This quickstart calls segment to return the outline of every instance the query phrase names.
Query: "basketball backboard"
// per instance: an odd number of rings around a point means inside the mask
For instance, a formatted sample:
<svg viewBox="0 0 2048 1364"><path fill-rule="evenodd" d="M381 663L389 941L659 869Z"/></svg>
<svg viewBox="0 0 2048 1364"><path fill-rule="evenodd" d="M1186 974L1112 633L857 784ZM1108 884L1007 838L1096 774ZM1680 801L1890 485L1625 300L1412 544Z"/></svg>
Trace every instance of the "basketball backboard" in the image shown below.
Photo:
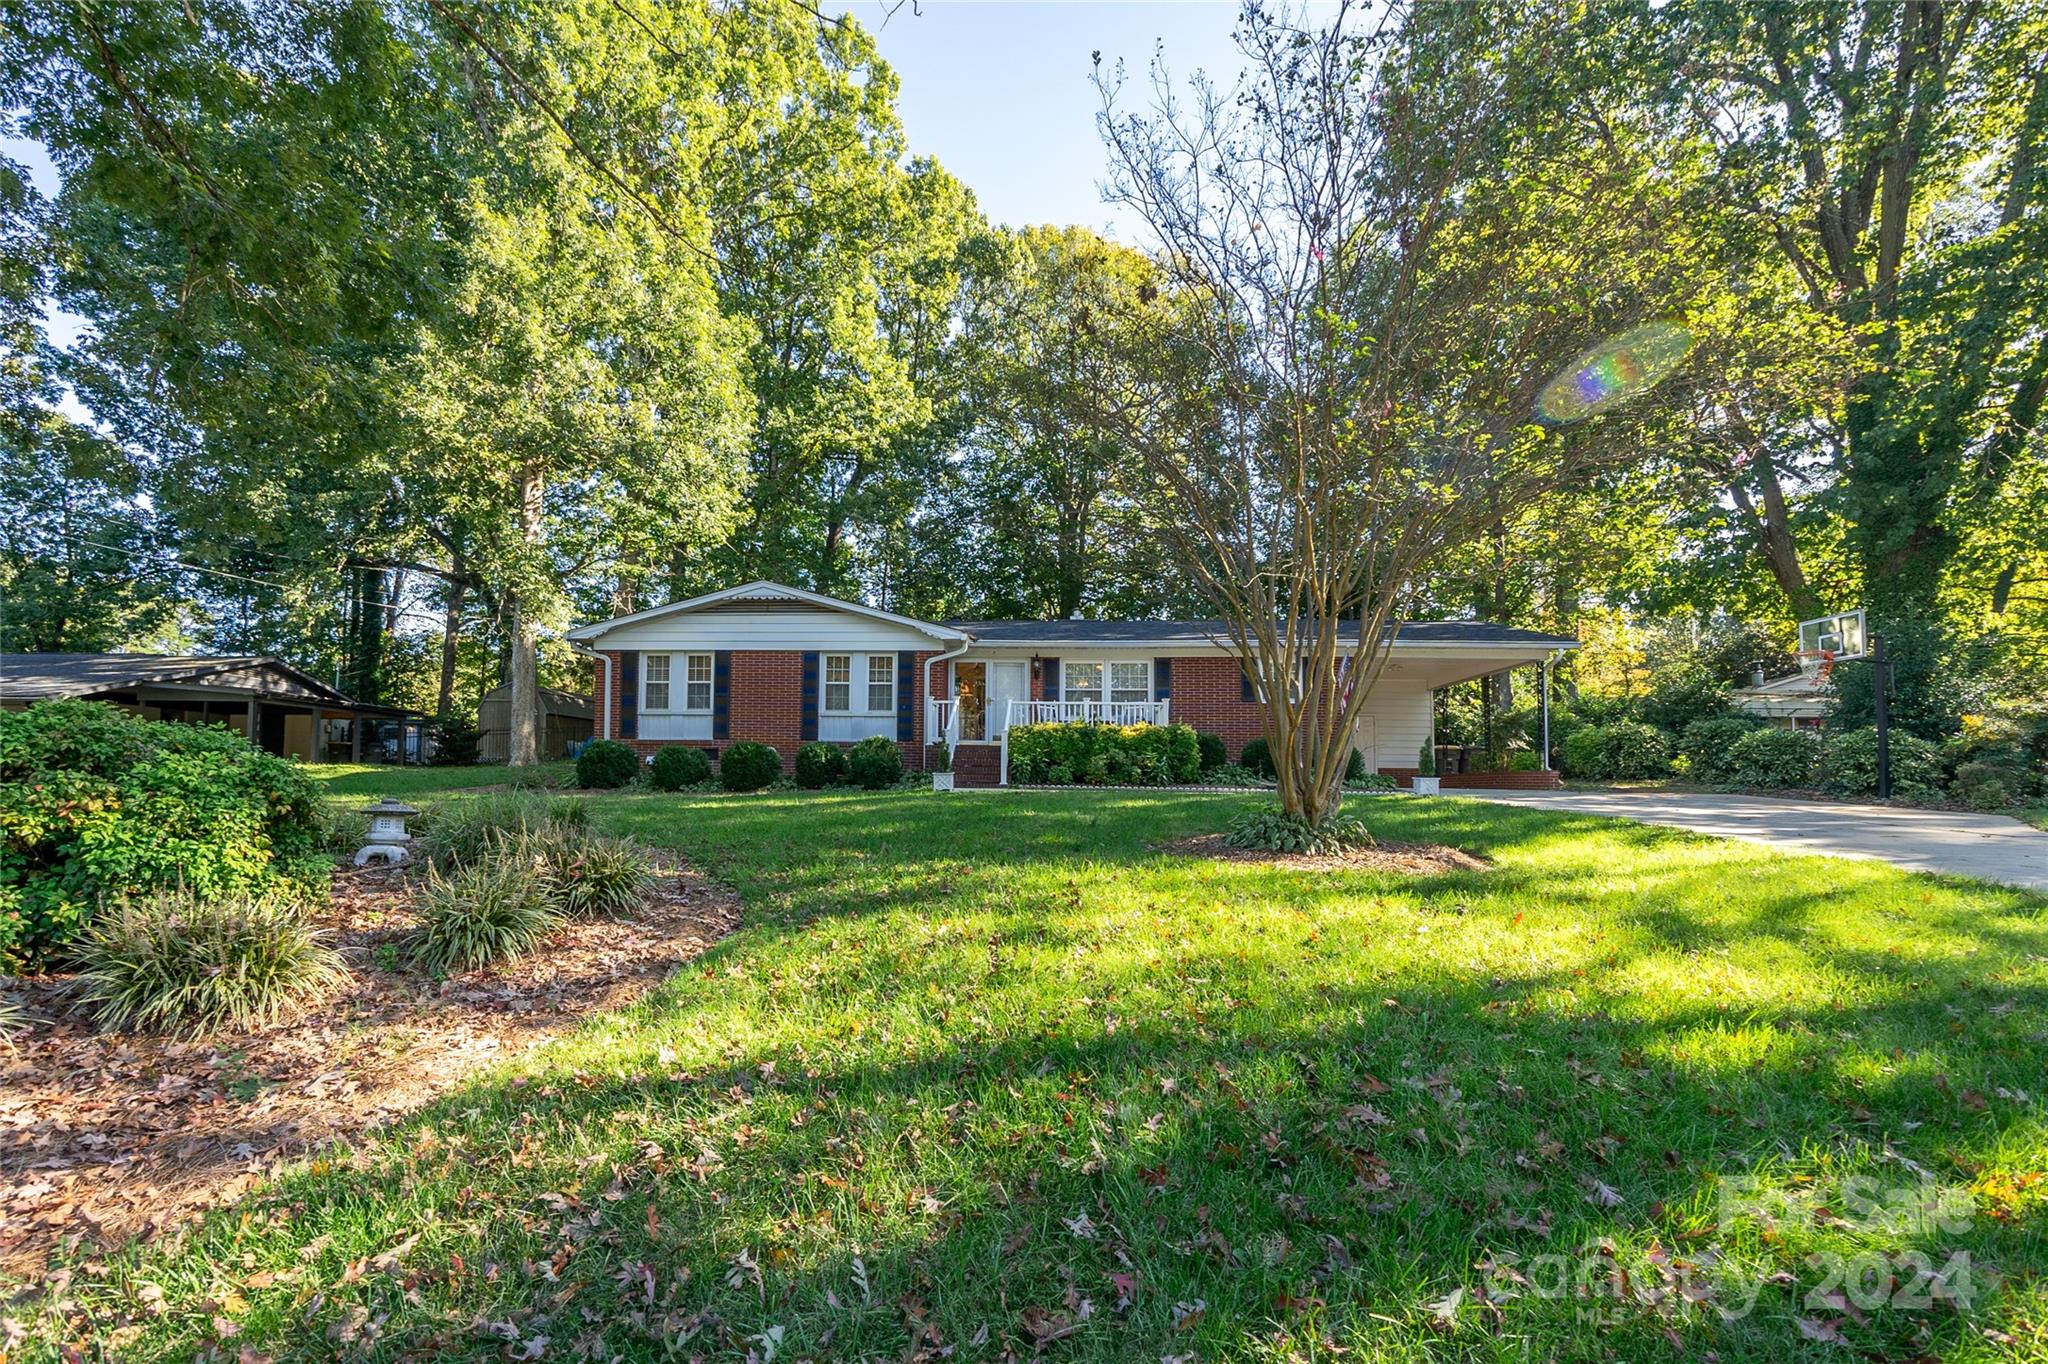
<svg viewBox="0 0 2048 1364"><path fill-rule="evenodd" d="M1868 651L1865 610L1858 609L1799 622L1798 658L1801 670L1811 676L1825 677L1835 663L1865 658Z"/></svg>

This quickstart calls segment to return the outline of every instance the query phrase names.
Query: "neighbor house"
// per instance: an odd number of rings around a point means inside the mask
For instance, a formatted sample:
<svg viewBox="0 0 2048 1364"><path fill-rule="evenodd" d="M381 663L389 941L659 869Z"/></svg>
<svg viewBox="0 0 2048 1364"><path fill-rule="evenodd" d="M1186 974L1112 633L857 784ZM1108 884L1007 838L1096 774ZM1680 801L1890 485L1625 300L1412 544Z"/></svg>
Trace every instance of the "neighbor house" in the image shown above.
<svg viewBox="0 0 2048 1364"><path fill-rule="evenodd" d="M1048 721L1181 722L1221 736L1232 758L1264 730L1263 707L1220 621L925 621L763 580L578 628L568 636L595 659L596 736L624 741L646 756L666 745L688 744L716 758L729 743L753 739L778 748L787 769L799 744L815 740L845 745L876 735L898 743L910 768L925 766L928 744L943 744L952 752L958 785L994 785L1004 780L1005 732L1010 725ZM1476 621L1403 624L1353 739L1369 770L1402 778L1415 774L1420 748L1432 738L1434 690L1505 669L1546 663L1576 640ZM1465 785L1556 785L1554 772L1471 774Z"/></svg>
<svg viewBox="0 0 2048 1364"><path fill-rule="evenodd" d="M222 725L244 735L267 752L312 761L418 761L422 754L425 718L416 712L361 702L272 656L179 656L119 653L0 654L0 708L20 709L39 701L73 698L102 701L151 720Z"/></svg>

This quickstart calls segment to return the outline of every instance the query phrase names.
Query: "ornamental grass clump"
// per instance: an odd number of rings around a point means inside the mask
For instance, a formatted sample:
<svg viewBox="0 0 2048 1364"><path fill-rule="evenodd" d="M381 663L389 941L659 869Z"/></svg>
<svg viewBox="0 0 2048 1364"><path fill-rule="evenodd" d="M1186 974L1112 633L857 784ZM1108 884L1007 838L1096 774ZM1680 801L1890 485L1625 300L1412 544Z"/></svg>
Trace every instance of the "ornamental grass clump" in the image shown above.
<svg viewBox="0 0 2048 1364"><path fill-rule="evenodd" d="M625 913L643 901L655 882L650 858L645 848L631 840L600 836L578 827L554 825L502 839L491 858L535 867L558 910L569 917L600 917Z"/></svg>
<svg viewBox="0 0 2048 1364"><path fill-rule="evenodd" d="M448 801L431 809L427 827L417 840L418 853L433 871L446 874L479 861L504 837L515 837L547 827L582 829L589 825L589 806L575 797L555 797L539 791L515 790Z"/></svg>
<svg viewBox="0 0 2048 1364"><path fill-rule="evenodd" d="M562 923L563 915L543 861L534 855L486 857L447 876L435 871L415 901L421 923L409 950L414 966L438 975L477 968L531 949Z"/></svg>
<svg viewBox="0 0 2048 1364"><path fill-rule="evenodd" d="M1375 841L1361 820L1339 814L1316 826L1286 812L1275 802L1263 802L1243 810L1229 822L1224 839L1229 846L1251 850L1323 856L1336 855L1354 849L1374 846Z"/></svg>
<svg viewBox="0 0 2048 1364"><path fill-rule="evenodd" d="M245 1031L289 1020L349 979L341 954L290 905L279 900L235 897L203 902L184 890L102 909L73 950L80 967L76 992L104 1027L197 1036L224 1030Z"/></svg>

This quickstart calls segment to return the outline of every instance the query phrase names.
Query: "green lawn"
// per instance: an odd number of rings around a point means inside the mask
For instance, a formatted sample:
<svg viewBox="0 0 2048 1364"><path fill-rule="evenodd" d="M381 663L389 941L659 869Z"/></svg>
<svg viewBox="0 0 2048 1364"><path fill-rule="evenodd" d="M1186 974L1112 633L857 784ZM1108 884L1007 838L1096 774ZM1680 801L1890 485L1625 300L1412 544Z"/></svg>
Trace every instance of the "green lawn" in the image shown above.
<svg viewBox="0 0 2048 1364"><path fill-rule="evenodd" d="M364 796L372 799L387 794L403 797L501 785L507 781L511 770L501 765L446 767L336 763L332 764L307 764L304 769L319 784L324 794L332 796ZM544 764L538 769L549 780L560 784L573 780L574 763L566 761Z"/></svg>
<svg viewBox="0 0 2048 1364"><path fill-rule="evenodd" d="M2048 927L2041 898L1634 826L1457 801L1379 800L1364 810L1384 837L1451 841L1494 858L1490 871L1419 879L1204 863L1152 853L1156 841L1219 827L1241 796L903 794L602 798L601 820L686 851L745 896L745 927L638 1008L594 1022L543 1060L489 1073L416 1124L266 1189L182 1242L96 1262L67 1289L125 1360L188 1360L202 1347L303 1359L583 1358L1085 1360L2001 1359L2044 1356ZM1946 1195L1942 1218L1884 1219L1870 1200ZM1771 1217L1716 1218L1747 1182L1783 1201ZM1960 1310L1912 1273L1924 1262L1975 1296ZM13 1359L52 1358L47 1319ZM1821 1255L1861 1275L1845 1298Z"/></svg>

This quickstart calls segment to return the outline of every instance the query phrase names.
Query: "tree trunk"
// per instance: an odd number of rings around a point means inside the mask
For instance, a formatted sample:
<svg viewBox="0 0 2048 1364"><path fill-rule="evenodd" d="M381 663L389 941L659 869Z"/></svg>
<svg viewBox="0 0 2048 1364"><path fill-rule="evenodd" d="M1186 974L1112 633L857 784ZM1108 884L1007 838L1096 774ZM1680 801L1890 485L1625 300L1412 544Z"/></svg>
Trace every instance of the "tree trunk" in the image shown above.
<svg viewBox="0 0 2048 1364"><path fill-rule="evenodd" d="M453 715L458 656L458 646L466 594L466 583L460 575L461 569L458 560L446 584L444 604L444 630L441 651L437 706L437 717L445 722Z"/></svg>
<svg viewBox="0 0 2048 1364"><path fill-rule="evenodd" d="M508 756L511 766L530 766L539 762L537 650L538 629L519 589L505 593L509 683L510 687ZM534 551L539 547L544 487L538 461L530 461L521 472L520 519L522 537Z"/></svg>

